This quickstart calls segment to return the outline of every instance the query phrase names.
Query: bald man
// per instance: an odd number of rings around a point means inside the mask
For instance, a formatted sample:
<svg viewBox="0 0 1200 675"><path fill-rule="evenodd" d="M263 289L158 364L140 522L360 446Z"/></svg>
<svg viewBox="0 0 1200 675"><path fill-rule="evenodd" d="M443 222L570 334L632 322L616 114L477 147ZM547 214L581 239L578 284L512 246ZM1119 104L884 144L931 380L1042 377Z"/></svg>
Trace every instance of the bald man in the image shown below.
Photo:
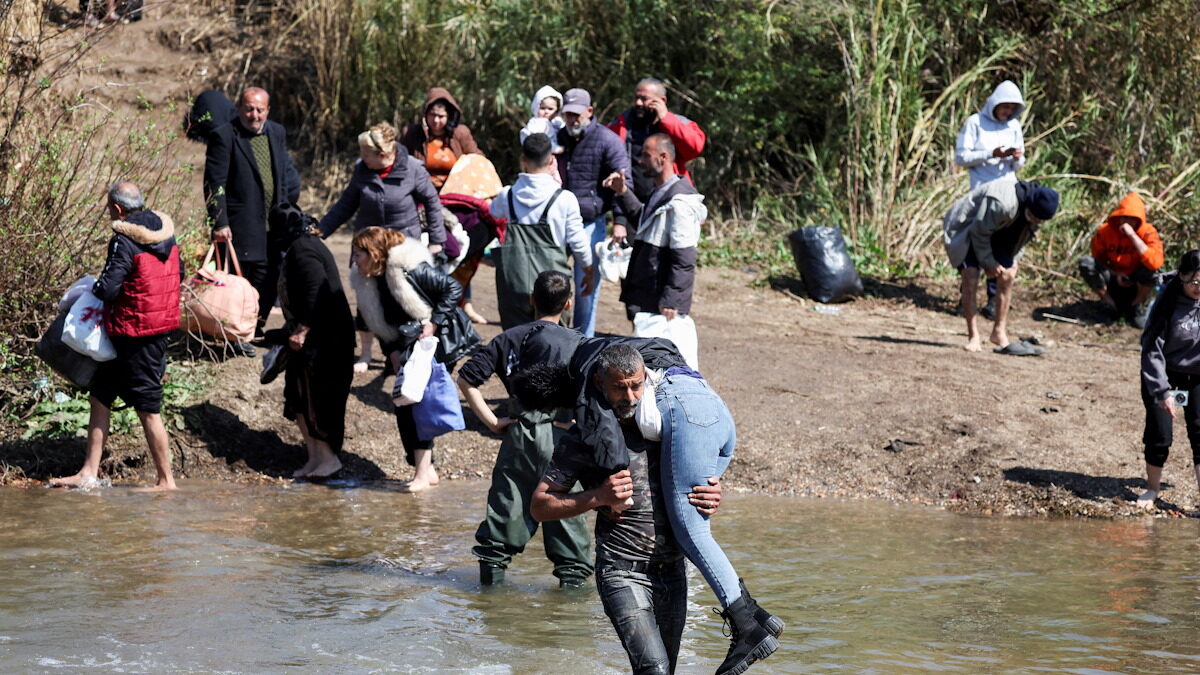
<svg viewBox="0 0 1200 675"><path fill-rule="evenodd" d="M258 291L260 298L258 336L276 297L276 287L280 254L268 235L268 220L271 209L283 204L295 204L299 199L300 179L288 153L285 130L282 126L267 119L270 109L270 97L264 89L253 87L244 90L237 101L237 118L213 130L208 142L204 180L204 190L213 241L226 243L235 251L244 275ZM248 345L239 345L243 353L252 357L254 349Z"/></svg>

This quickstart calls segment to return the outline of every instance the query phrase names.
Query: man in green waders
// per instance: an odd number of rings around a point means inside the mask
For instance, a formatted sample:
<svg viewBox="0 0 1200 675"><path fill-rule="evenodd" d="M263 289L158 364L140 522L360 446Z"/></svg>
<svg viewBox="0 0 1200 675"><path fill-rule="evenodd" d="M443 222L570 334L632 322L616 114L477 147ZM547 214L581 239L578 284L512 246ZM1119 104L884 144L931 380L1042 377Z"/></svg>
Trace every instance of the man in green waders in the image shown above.
<svg viewBox="0 0 1200 675"><path fill-rule="evenodd" d="M563 190L551 161L552 154L550 138L544 134L530 134L522 144L521 164L524 171L512 186L504 188L491 203L490 212L493 217L508 221L503 245L496 249L496 284L501 325L505 330L530 322L535 318L529 300L538 273L551 270L571 274L566 254L569 248L577 268L585 270L580 293L589 294L595 283L595 269L588 236L584 229L577 198L572 192Z"/></svg>
<svg viewBox="0 0 1200 675"><path fill-rule="evenodd" d="M554 428L552 414L521 410L514 397L509 399L509 417L498 418L488 406L479 388L495 373L507 389L510 377L520 368L522 354L536 354L536 362L568 363L583 337L579 332L559 326L561 316L570 306L572 292L571 277L561 271L544 271L538 275L533 285L531 303L536 320L504 331L478 352L460 369L458 385L473 412L492 432L504 435L494 468L485 517L476 534L478 545L472 550L480 561L480 578L483 585L500 583L513 556L521 552L537 530L538 524L529 514L530 498L547 467L560 431ZM543 539L546 555L554 564L554 573L564 588L581 587L593 571L589 528L583 516L544 524Z"/></svg>

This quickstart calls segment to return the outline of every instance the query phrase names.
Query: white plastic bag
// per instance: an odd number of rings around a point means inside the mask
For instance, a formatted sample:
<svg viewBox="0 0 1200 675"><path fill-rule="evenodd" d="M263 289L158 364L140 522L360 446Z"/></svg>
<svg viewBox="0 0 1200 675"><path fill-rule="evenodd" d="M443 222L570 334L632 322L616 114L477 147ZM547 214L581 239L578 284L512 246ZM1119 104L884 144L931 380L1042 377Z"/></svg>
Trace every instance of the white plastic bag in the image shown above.
<svg viewBox="0 0 1200 675"><path fill-rule="evenodd" d="M668 339L672 341L682 354L688 366L699 371L698 352L698 339L695 324L690 316L678 316L668 321L662 314L643 312L638 312L634 318L634 337L647 338L655 337Z"/></svg>
<svg viewBox="0 0 1200 675"><path fill-rule="evenodd" d="M396 376L396 381L393 387L393 403L397 406L411 405L422 400L432 372L432 365L438 342L437 337L426 337L417 341L408 359Z"/></svg>
<svg viewBox="0 0 1200 675"><path fill-rule="evenodd" d="M111 361L117 357L115 349L104 328L105 303L98 298L88 289L79 294L68 313L64 325L62 339L70 348L99 362Z"/></svg>
<svg viewBox="0 0 1200 675"><path fill-rule="evenodd" d="M597 263L604 279L611 283L615 283L626 277L627 272L632 252L632 248L628 246L621 246L614 243L610 236L602 242L597 243L594 250Z"/></svg>
<svg viewBox="0 0 1200 675"><path fill-rule="evenodd" d="M86 275L73 284L64 293L60 300L58 307L59 311L66 311L79 297L83 292L88 291L93 287L96 281L95 277L91 275Z"/></svg>
<svg viewBox="0 0 1200 675"><path fill-rule="evenodd" d="M657 404L656 395L657 386L662 381L663 371L656 369L646 369L646 380L643 386L643 394L635 411L635 421L645 439L651 441L660 441L662 434L662 420L660 411Z"/></svg>

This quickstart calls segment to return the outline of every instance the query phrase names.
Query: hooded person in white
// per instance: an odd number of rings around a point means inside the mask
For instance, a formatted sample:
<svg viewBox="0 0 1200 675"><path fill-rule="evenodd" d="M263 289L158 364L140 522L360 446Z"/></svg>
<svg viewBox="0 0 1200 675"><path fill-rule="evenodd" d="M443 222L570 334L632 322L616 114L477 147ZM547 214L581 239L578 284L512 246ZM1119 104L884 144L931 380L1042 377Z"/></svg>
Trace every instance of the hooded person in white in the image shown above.
<svg viewBox="0 0 1200 675"><path fill-rule="evenodd" d="M561 116L563 101L563 95L551 86L547 85L540 88L535 94L531 101L530 108L532 117L526 125L520 132L520 140L523 144L530 134L539 133L547 135L551 140L553 153L557 154L562 151L555 141L558 131L565 125Z"/></svg>
<svg viewBox="0 0 1200 675"><path fill-rule="evenodd" d="M538 273L550 268L568 272L565 250L569 250L577 269L585 270L581 291L589 293L596 282L589 236L583 226L578 200L572 192L562 189L554 163L550 138L543 134L530 134L522 144L521 166L524 170L513 185L503 188L491 204L489 211L491 216L508 221L505 243L501 247L506 284L501 283L502 268L497 266L497 291L506 286L522 286L519 290L513 288L512 292L528 294ZM524 317L526 310L531 313L527 297L519 298L499 298L502 324L506 329L533 319ZM538 231L534 231L544 217L554 251L546 243L538 240ZM515 265L525 266L526 273L512 274ZM521 255L514 255L517 246L522 249ZM519 228L524 228L529 232L515 232Z"/></svg>
<svg viewBox="0 0 1200 675"><path fill-rule="evenodd" d="M970 115L957 136L955 163L968 169L971 190L982 184L1001 178L1015 178L1015 174L1025 164L1023 133L1019 118L1026 106L1018 86L1011 81L1007 80L997 86L978 113Z"/></svg>

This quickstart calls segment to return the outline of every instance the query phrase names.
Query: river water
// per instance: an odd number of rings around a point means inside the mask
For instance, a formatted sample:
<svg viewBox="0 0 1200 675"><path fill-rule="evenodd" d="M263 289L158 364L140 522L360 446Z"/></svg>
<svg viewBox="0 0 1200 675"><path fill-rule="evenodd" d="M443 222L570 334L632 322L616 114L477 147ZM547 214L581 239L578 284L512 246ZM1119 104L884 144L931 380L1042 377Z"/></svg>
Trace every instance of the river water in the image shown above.
<svg viewBox="0 0 1200 675"><path fill-rule="evenodd" d="M312 485L277 487L189 484L182 493L148 496L117 487L90 491L0 489L0 673L623 673L629 666L593 590L560 592L540 551L540 537L510 570L508 587L481 592L470 550L486 492L483 482L450 482L427 494L405 495L386 484L334 488ZM749 673L1199 673L1200 523L1194 520L1047 521L970 518L918 507L731 495L714 523L719 538L762 604L788 621L781 650ZM712 673L727 648L711 593L693 569L691 604L678 673Z"/></svg>

